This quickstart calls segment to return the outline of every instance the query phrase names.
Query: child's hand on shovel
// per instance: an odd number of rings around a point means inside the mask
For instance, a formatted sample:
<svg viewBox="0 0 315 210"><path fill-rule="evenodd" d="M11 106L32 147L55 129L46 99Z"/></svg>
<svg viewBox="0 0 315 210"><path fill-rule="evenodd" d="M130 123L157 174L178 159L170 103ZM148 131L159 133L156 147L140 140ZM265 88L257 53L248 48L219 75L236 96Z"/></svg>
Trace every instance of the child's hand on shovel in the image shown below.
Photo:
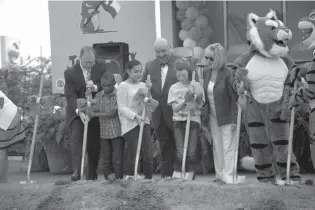
<svg viewBox="0 0 315 210"><path fill-rule="evenodd" d="M136 115L135 118L137 121L139 125L145 120L143 119L142 118L142 117L138 115Z"/></svg>

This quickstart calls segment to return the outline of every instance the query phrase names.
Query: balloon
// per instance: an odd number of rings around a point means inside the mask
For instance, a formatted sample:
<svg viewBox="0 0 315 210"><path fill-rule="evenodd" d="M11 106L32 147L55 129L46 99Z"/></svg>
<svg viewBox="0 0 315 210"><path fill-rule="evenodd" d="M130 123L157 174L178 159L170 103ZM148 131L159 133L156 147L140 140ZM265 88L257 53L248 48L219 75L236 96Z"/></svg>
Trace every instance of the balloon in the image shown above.
<svg viewBox="0 0 315 210"><path fill-rule="evenodd" d="M206 26L206 27L202 29L202 37L209 38L212 33L212 28L211 30L210 26Z"/></svg>
<svg viewBox="0 0 315 210"><path fill-rule="evenodd" d="M208 18L206 16L202 15L203 16L199 16L196 20L195 23L197 27L204 28L208 26Z"/></svg>
<svg viewBox="0 0 315 210"><path fill-rule="evenodd" d="M196 46L196 41L190 38L186 38L183 43L184 48L185 47L192 48Z"/></svg>
<svg viewBox="0 0 315 210"><path fill-rule="evenodd" d="M179 9L185 10L190 7L190 2L188 1L176 1L176 7Z"/></svg>
<svg viewBox="0 0 315 210"><path fill-rule="evenodd" d="M204 3L200 1L191 1L190 5L196 7L196 8L200 8L205 5L204 4Z"/></svg>
<svg viewBox="0 0 315 210"><path fill-rule="evenodd" d="M181 22L182 21L186 18L186 10L178 10L176 13L176 19Z"/></svg>
<svg viewBox="0 0 315 210"><path fill-rule="evenodd" d="M198 41L197 41L196 45L202 47L203 49L207 47L210 43L209 39L204 37L205 38L203 38Z"/></svg>
<svg viewBox="0 0 315 210"><path fill-rule="evenodd" d="M202 15L207 16L205 17L209 17L211 13L210 14L210 10L206 7L203 7L203 8L199 10L199 14Z"/></svg>
<svg viewBox="0 0 315 210"><path fill-rule="evenodd" d="M202 32L200 28L198 27L192 27L189 32L189 36L196 41L200 39L202 36Z"/></svg>
<svg viewBox="0 0 315 210"><path fill-rule="evenodd" d="M189 20L193 20L193 21L197 19L199 15L199 11L198 10L196 7L189 7L186 11L186 16Z"/></svg>
<svg viewBox="0 0 315 210"><path fill-rule="evenodd" d="M189 32L183 29L181 31L180 29L179 36L180 40L184 41L185 39L189 37Z"/></svg>
<svg viewBox="0 0 315 210"><path fill-rule="evenodd" d="M202 47L198 46L197 46L193 48L194 54L194 58L198 60L201 60L204 56L204 49Z"/></svg>
<svg viewBox="0 0 315 210"><path fill-rule="evenodd" d="M187 19L187 18L181 22L181 28L188 31L193 27L195 26L195 22Z"/></svg>

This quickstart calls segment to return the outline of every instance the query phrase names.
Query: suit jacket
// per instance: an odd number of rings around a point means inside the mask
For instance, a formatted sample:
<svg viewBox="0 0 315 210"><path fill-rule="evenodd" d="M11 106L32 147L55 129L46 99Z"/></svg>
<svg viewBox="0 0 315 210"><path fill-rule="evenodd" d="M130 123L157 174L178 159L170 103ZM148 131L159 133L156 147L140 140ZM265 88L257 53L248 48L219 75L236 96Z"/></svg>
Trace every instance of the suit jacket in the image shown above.
<svg viewBox="0 0 315 210"><path fill-rule="evenodd" d="M214 96L216 113L218 125L221 126L229 124L237 124L237 102L238 98L237 94L233 88L231 84L231 80L230 78L232 74L232 70L224 65L218 72L218 73L214 87ZM204 109L205 109L203 118L204 117L208 119L209 115L210 105L208 96L207 91L211 76L212 71L210 69L204 72L204 84L203 84L206 95L206 101Z"/></svg>
<svg viewBox="0 0 315 210"><path fill-rule="evenodd" d="M159 105L156 110L152 114L152 123L153 127L157 129L160 123L161 116L166 122L167 126L172 129L173 125L172 115L173 115L172 107L167 105L167 101L169 90L172 85L178 81L176 76L175 63L178 57L172 55L165 81L163 88L161 90L161 62L157 59L150 61L146 64L142 79L144 83L149 74L151 79L152 85L151 92L152 98L158 101Z"/></svg>
<svg viewBox="0 0 315 210"><path fill-rule="evenodd" d="M77 115L75 110L77 109L77 104L76 100L80 98L85 98L86 86L86 84L81 66L79 61L75 65L65 70L64 74L65 82L65 86L64 90L67 102L67 108L66 110L67 122L69 126L73 120ZM97 60L95 64L92 68L91 71L91 79L98 88L98 92L102 90L102 88L100 84L101 82L101 78L102 74L106 71L105 63L98 61ZM96 93L92 93L92 94L93 99Z"/></svg>

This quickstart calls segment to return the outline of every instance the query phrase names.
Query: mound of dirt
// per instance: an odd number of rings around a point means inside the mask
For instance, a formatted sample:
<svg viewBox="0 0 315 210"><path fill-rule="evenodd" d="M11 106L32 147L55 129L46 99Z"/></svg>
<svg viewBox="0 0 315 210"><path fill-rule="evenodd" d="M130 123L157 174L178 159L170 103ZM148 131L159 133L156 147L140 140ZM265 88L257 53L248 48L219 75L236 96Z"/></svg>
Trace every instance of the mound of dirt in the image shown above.
<svg viewBox="0 0 315 210"><path fill-rule="evenodd" d="M75 183L69 182L60 183L56 185L54 183L48 184L16 185L1 185L0 190L0 210L22 209L29 210L56 210L60 209L75 210L175 210L209 209L218 210L292 210L315 209L315 190L313 186L290 187L279 187L267 184L249 183L237 185L219 185L212 182L198 181L184 181L176 180L166 181L157 180L150 182L140 182L130 181L126 182L116 181L111 183L103 181L80 181Z"/></svg>

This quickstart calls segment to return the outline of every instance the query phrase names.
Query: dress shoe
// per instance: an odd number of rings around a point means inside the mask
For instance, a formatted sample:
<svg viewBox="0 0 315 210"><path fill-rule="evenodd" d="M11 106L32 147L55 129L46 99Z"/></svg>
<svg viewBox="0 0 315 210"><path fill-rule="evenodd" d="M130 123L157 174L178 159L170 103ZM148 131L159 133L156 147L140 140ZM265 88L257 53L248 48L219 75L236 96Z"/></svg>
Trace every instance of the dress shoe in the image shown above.
<svg viewBox="0 0 315 210"><path fill-rule="evenodd" d="M77 181L80 180L80 174L78 173L73 173L71 177L72 182L73 181Z"/></svg>

